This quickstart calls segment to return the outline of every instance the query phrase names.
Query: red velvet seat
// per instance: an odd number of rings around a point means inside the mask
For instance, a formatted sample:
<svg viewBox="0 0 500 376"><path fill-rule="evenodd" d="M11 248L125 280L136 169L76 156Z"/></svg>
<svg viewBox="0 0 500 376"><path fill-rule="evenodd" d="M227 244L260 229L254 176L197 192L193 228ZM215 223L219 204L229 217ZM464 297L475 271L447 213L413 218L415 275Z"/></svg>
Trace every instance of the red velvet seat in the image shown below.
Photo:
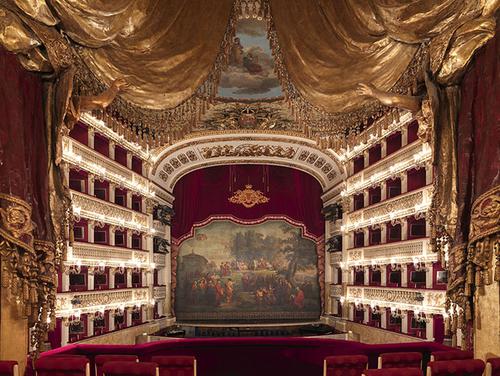
<svg viewBox="0 0 500 376"><path fill-rule="evenodd" d="M420 368L416 368L396 368L374 369L366 370L363 372L363 376L422 376L422 371Z"/></svg>
<svg viewBox="0 0 500 376"><path fill-rule="evenodd" d="M486 366L485 376L500 376L500 357L494 357L496 358L491 358L487 359Z"/></svg>
<svg viewBox="0 0 500 376"><path fill-rule="evenodd" d="M19 374L17 361L10 361L6 360L4 361L0 361L0 376L18 376Z"/></svg>
<svg viewBox="0 0 500 376"><path fill-rule="evenodd" d="M151 361L158 364L159 368L159 376L196 376L196 358L192 356L152 356Z"/></svg>
<svg viewBox="0 0 500 376"><path fill-rule="evenodd" d="M432 352L430 361L458 360L471 359L475 358L474 357L474 355L472 351L452 350L454 351L440 351Z"/></svg>
<svg viewBox="0 0 500 376"><path fill-rule="evenodd" d="M323 376L361 376L364 370L366 369L368 361L368 357L364 355L345 355L341 356L329 356L324 359L324 369Z"/></svg>
<svg viewBox="0 0 500 376"><path fill-rule="evenodd" d="M102 368L105 363L115 361L119 361L136 362L140 361L136 355L123 355L111 354L107 354L105 355L96 355L95 358L95 362L96 376L101 376L103 375Z"/></svg>
<svg viewBox="0 0 500 376"><path fill-rule="evenodd" d="M35 363L36 376L90 376L90 364L88 358L84 356L72 355L70 356L60 356L40 358Z"/></svg>
<svg viewBox="0 0 500 376"><path fill-rule="evenodd" d="M397 352L395 353L384 353L380 355L378 364L378 368L417 368L421 369L422 354L418 352Z"/></svg>
<svg viewBox="0 0 500 376"><path fill-rule="evenodd" d="M467 359L465 360L459 360L439 361L429 362L427 369L427 376L482 376L485 368L485 364L482 360L472 359Z"/></svg>
<svg viewBox="0 0 500 376"><path fill-rule="evenodd" d="M102 368L103 375L108 376L158 376L158 364L151 362L140 362L112 361L104 364Z"/></svg>

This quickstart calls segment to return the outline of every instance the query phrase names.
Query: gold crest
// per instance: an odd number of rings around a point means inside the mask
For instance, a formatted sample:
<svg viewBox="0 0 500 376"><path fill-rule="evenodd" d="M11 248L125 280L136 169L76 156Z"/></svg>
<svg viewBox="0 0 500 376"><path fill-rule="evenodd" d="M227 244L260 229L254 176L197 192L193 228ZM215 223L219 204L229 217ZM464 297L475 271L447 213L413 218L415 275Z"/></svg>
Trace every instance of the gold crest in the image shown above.
<svg viewBox="0 0 500 376"><path fill-rule="evenodd" d="M228 199L231 203L238 204L242 204L246 208L250 208L258 204L263 204L269 202L269 198L263 195L262 191L252 189L252 185L246 184L244 190L238 190Z"/></svg>

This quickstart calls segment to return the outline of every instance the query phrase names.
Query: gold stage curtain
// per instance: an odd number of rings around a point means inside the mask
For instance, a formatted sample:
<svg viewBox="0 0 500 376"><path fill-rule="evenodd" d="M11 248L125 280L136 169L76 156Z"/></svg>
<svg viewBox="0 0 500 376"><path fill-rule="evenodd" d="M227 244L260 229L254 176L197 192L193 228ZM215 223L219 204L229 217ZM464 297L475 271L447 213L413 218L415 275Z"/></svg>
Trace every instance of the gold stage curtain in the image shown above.
<svg viewBox="0 0 500 376"><path fill-rule="evenodd" d="M216 60L230 17L233 4L233 0L112 0L52 0L48 2L53 8L62 28L72 40L83 46L82 55L85 62L107 86L116 78L125 76L131 88L121 96L130 102L143 107L158 109L171 108L176 106L192 96L208 77ZM33 0L27 2L39 2Z"/></svg>
<svg viewBox="0 0 500 376"><path fill-rule="evenodd" d="M435 45L431 44L431 64L434 69L440 68L444 53L455 30L464 23L480 16L484 6L484 1L476 0L334 0L270 0L272 17L279 41L286 69L291 80L297 89L307 101L329 112L341 112L354 109L367 99L355 94L355 86L361 82L371 83L381 90L389 90L397 81L408 66L419 46L425 39L440 36Z"/></svg>

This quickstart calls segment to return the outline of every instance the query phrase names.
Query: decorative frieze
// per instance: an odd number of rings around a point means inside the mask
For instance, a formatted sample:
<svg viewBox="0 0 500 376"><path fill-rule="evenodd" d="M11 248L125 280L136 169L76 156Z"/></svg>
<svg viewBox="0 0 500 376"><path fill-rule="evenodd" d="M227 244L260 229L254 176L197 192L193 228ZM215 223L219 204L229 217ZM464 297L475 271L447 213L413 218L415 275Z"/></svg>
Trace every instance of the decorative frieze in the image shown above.
<svg viewBox="0 0 500 376"><path fill-rule="evenodd" d="M153 288L153 298L156 300L165 300L167 296L166 291L166 287L164 286L158 286Z"/></svg>
<svg viewBox="0 0 500 376"><path fill-rule="evenodd" d="M153 262L155 263L156 267L165 267L166 263L166 255L164 254L154 253L153 256Z"/></svg>
<svg viewBox="0 0 500 376"><path fill-rule="evenodd" d="M330 285L330 296L333 297L340 297L344 295L343 286L341 285Z"/></svg>

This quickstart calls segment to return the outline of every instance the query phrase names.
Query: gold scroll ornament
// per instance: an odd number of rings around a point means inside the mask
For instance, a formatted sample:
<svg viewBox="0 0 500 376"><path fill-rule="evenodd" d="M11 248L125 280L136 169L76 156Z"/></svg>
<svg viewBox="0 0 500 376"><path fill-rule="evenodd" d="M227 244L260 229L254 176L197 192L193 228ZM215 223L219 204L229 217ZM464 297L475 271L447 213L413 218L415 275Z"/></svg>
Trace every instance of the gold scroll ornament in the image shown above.
<svg viewBox="0 0 500 376"><path fill-rule="evenodd" d="M253 189L251 184L247 184L243 190L238 190L228 199L231 203L243 205L246 208L250 208L258 204L263 204L269 202L269 198L263 195L261 191Z"/></svg>

